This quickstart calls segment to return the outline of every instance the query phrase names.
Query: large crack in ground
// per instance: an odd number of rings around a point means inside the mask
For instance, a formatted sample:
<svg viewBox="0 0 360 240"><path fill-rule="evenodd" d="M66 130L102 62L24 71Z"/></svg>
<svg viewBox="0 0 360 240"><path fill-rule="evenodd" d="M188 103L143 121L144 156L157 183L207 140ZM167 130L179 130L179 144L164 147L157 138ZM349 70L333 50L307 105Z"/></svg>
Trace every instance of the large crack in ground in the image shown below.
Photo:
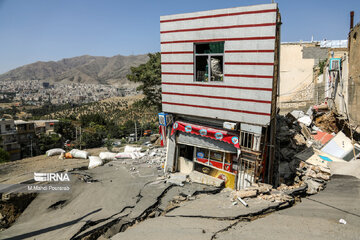
<svg viewBox="0 0 360 240"><path fill-rule="evenodd" d="M210 240L214 240L217 239L219 234L223 233L228 231L239 224L244 222L249 223L258 219L263 218L277 211L283 210L292 207L296 203L295 198L294 200L285 202L275 207L270 207L259 212L255 213L249 214L246 216L240 216L236 219L237 221L236 222L229 225L228 226L217 231L212 235ZM222 219L225 220L235 220L233 219Z"/></svg>
<svg viewBox="0 0 360 240"><path fill-rule="evenodd" d="M149 196L145 196L146 188L152 184L160 184L162 181L150 181L143 186L138 193L136 202L134 206L127 206L120 212L106 218L95 221L88 221L70 240L90 240L97 239L101 236L105 238L109 238L121 232L125 232L129 228L148 219L162 216L179 206L179 202L193 200L197 195L204 194L218 194L223 188L206 187L204 186L199 189L190 190L185 188L191 184L186 184L186 186L182 187L173 184L166 186L156 198L153 204L146 207L143 211L136 213L137 208L141 208L142 201L147 201ZM170 200L176 195L184 197L181 201ZM131 209L131 211L125 215L115 217L124 212L125 209ZM168 194L170 190L175 190L172 193ZM100 224L102 224L101 226L93 227Z"/></svg>
<svg viewBox="0 0 360 240"><path fill-rule="evenodd" d="M133 219L130 219L129 216L132 212L120 217L116 218L113 220L88 232L80 234L85 231L91 227L106 221L121 213L126 209L133 209L137 206L126 206L122 211L107 218L102 219L97 221L92 221L85 224L70 240L82 240L87 239L85 240L98 239L101 235L105 234L109 237L116 234L115 229L119 229L118 232L123 232L129 227L137 223L145 220L148 216L157 211L157 207L160 203L163 196L175 185L171 185L166 187L162 193L157 197L157 201L152 205L147 208L137 217ZM148 182L148 183L144 185L137 196L136 204L139 204L143 196L141 193L146 186L152 182Z"/></svg>

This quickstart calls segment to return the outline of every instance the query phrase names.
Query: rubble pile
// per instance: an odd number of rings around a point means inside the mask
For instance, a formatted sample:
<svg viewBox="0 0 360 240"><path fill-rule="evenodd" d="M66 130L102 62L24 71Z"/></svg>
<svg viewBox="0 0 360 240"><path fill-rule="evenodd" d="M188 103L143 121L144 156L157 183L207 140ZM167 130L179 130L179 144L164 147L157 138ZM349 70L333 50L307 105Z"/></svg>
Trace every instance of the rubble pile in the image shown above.
<svg viewBox="0 0 360 240"><path fill-rule="evenodd" d="M288 190L287 188L285 189L285 188L280 190L278 189L274 189L271 185L263 183L256 183L258 184L254 184L250 187L237 191L232 191L230 194L230 199L233 203L237 202L239 198L244 200L245 202L250 198L256 198L272 202L282 202L280 203L289 202L294 202L294 196L285 190Z"/></svg>
<svg viewBox="0 0 360 240"><path fill-rule="evenodd" d="M297 169L296 176L294 180L295 184L300 185L302 185L306 184L307 188L306 193L311 195L316 193L319 191L324 189L328 180L330 180L330 174L331 176L330 168L322 166L317 166L308 164L302 161L301 161L299 166Z"/></svg>
<svg viewBox="0 0 360 240"><path fill-rule="evenodd" d="M279 167L279 177L280 183L284 183L290 185L292 184L296 174L296 169L299 164L299 160L293 157L298 153L302 151L306 148L306 140L301 131L301 127L292 117L286 116L277 115L277 135L276 137L277 145L275 156L278 161Z"/></svg>
<svg viewBox="0 0 360 240"><path fill-rule="evenodd" d="M137 158L119 159L116 161L122 160L121 163L123 164L127 164L130 166L129 170L132 171L136 171L139 166L156 167L159 169L162 169L164 164L166 160L166 148L155 148L151 147L151 148L145 150L141 150L141 155L137 155L139 156Z"/></svg>
<svg viewBox="0 0 360 240"><path fill-rule="evenodd" d="M278 190L287 191L307 186L306 191L307 194L314 194L325 188L327 181L330 179L331 173L327 163L334 161L350 161L355 154L355 141L348 139L354 135L350 131L347 118L339 115L333 111L323 112L314 112L311 107L306 113L299 111L292 111L285 116L277 115L277 146L275 154L279 168L278 177L280 186ZM354 148L354 155L351 154ZM334 148L339 150L333 150Z"/></svg>
<svg viewBox="0 0 360 240"><path fill-rule="evenodd" d="M338 120L336 119L340 116L337 115L332 111L325 113L318 113L314 118L314 124L322 130L329 133L338 133L339 131Z"/></svg>

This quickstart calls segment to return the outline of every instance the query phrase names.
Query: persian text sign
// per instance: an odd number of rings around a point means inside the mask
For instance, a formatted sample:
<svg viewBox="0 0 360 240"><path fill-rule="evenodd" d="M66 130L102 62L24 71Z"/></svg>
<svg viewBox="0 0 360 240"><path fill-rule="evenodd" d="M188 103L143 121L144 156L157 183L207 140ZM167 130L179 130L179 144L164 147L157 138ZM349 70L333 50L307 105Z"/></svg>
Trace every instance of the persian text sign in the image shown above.
<svg viewBox="0 0 360 240"><path fill-rule="evenodd" d="M172 135L177 131L181 131L187 133L198 135L216 140L222 141L233 145L237 148L241 148L239 146L239 140L238 136L234 135L234 134L227 131L221 130L219 129L206 127L198 125L191 124L179 121L176 121L173 125L171 135Z"/></svg>

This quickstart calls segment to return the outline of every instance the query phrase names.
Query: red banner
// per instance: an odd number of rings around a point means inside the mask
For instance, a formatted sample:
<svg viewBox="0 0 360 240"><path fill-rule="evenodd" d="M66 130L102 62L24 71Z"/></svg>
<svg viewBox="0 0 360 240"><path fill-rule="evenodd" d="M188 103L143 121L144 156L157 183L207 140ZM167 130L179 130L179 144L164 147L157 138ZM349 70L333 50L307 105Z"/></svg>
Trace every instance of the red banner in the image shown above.
<svg viewBox="0 0 360 240"><path fill-rule="evenodd" d="M225 142L233 145L237 148L240 148L239 144L239 140L238 136L234 135L234 134L227 131L221 130L219 129L206 127L198 125L191 124L179 121L176 121L173 125L171 135L172 135L177 131L181 131L187 133L198 135L216 140Z"/></svg>
<svg viewBox="0 0 360 240"><path fill-rule="evenodd" d="M161 126L160 124L159 128L159 132L161 140L161 145L162 147L166 146L166 126Z"/></svg>

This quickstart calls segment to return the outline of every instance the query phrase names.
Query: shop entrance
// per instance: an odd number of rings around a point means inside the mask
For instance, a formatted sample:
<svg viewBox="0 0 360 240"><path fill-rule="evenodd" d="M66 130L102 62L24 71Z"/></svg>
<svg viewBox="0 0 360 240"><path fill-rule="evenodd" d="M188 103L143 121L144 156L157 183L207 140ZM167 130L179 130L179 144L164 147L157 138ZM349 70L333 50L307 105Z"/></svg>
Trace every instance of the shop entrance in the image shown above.
<svg viewBox="0 0 360 240"><path fill-rule="evenodd" d="M194 168L194 154L195 148L192 146L180 144L178 146L178 168L179 172L186 174L189 174Z"/></svg>

